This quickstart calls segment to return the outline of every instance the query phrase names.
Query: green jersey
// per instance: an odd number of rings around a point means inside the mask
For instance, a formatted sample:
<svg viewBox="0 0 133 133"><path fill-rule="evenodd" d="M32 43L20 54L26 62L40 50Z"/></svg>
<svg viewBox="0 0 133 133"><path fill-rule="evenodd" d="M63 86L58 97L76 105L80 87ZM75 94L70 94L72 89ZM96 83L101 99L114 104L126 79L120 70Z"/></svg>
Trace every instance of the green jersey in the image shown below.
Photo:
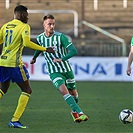
<svg viewBox="0 0 133 133"><path fill-rule="evenodd" d="M133 46L133 38L132 36L131 42L131 46Z"/></svg>
<svg viewBox="0 0 133 133"><path fill-rule="evenodd" d="M53 35L49 37L45 36L45 33L43 33L37 36L37 40L39 44L40 45L47 48L48 47L54 47L55 49L55 54L47 53L48 52L43 52L45 60L46 60L46 63L49 74L51 74L57 72L62 73L67 72L72 70L69 62L66 57L67 56L68 56L67 48L71 47L73 45L65 35L59 32L57 32L55 31ZM62 61L60 62L53 62L54 58L62 58Z"/></svg>

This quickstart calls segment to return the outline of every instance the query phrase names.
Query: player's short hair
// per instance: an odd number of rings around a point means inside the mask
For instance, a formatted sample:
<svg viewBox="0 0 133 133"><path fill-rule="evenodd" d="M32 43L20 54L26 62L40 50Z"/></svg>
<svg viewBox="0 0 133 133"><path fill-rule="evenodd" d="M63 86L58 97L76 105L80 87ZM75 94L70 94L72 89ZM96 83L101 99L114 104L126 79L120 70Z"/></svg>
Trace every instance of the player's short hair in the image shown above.
<svg viewBox="0 0 133 133"><path fill-rule="evenodd" d="M48 14L43 17L43 21L47 20L48 19L54 19L54 16L50 14Z"/></svg>
<svg viewBox="0 0 133 133"><path fill-rule="evenodd" d="M28 8L22 5L19 5L15 7L14 12L14 13L17 12L27 12Z"/></svg>

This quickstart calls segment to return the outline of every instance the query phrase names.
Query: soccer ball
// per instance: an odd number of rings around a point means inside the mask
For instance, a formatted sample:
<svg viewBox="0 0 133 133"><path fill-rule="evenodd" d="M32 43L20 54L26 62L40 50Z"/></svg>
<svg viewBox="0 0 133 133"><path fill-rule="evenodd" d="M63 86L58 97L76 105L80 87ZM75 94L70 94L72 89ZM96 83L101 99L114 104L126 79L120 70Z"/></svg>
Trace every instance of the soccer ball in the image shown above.
<svg viewBox="0 0 133 133"><path fill-rule="evenodd" d="M132 122L133 120L133 112L132 111L128 109L125 109L121 111L119 115L119 119L123 124L127 124Z"/></svg>

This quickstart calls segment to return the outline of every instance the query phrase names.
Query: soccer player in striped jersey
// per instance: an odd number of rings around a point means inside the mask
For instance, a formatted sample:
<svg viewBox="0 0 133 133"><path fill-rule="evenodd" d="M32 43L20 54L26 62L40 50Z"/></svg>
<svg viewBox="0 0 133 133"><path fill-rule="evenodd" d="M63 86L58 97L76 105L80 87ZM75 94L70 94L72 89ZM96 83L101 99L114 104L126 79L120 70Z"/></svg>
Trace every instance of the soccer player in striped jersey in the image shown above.
<svg viewBox="0 0 133 133"><path fill-rule="evenodd" d="M74 122L88 121L88 117L86 116L78 105L78 93L76 89L76 85L73 72L68 60L69 59L78 53L72 42L68 40L68 38L63 34L54 30L55 26L55 20L53 15L47 14L49 15L44 16L43 21L44 32L37 36L37 42L41 45L39 46L48 47L54 47L55 49L55 54L54 54L43 52L45 60L46 60L47 67L50 78L53 84L56 88L62 94L64 99L71 108L72 110L71 114L73 118ZM37 58L41 52L42 51L35 51L34 55L31 61L31 64L35 63Z"/></svg>
<svg viewBox="0 0 133 133"><path fill-rule="evenodd" d="M25 110L26 107L30 97L32 90L29 81L29 74L27 70L22 61L22 53L24 46L37 50L45 51L54 53L54 52L53 48L48 48L37 45L37 44L30 41L30 27L27 23L28 19L28 16L27 7L26 7L22 5L18 5L20 6L16 6L14 10L14 19L11 21L4 24L0 30L0 44L2 44L2 52L0 58L0 100L2 97L7 91L10 85L10 81L15 82L16 82L19 87L20 87L22 92L19 98L17 107L13 116L11 120L8 125L9 127L20 128L27 128L27 126L25 126L19 122L19 120Z"/></svg>

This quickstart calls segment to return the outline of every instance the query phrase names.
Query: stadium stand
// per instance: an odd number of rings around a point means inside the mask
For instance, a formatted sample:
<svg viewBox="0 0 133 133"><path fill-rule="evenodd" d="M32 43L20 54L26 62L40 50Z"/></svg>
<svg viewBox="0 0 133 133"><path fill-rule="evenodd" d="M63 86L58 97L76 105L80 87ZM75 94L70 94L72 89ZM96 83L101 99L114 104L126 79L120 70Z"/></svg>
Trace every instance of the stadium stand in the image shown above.
<svg viewBox="0 0 133 133"><path fill-rule="evenodd" d="M78 14L78 18L79 26L78 28L79 34L78 38L74 37L73 28L74 28L73 21L74 21L73 14L54 14L56 19L56 29L62 32L71 36L75 45L79 51L79 55L77 56L122 56L122 47L121 43L106 36L80 23L83 20L85 20L121 38L124 39L127 45L126 47L127 51L129 51L130 45L130 41L132 36L133 22L133 1L131 0L127 0L127 8L123 8L123 0L99 0L98 3L98 9L94 11L94 1L92 0L49 0L51 1L45 0L16 0L10 1L10 5L9 9L5 9L5 2L4 0L0 2L0 20L1 18L0 26L4 23L12 19L13 18L12 14L13 10L14 7L19 4L23 4L27 6L30 10L75 10ZM42 18L44 14L29 14L29 23L31 26L31 34L35 35L43 31L42 24ZM32 52L25 52L27 51L23 52L27 54L32 54L33 50Z"/></svg>

